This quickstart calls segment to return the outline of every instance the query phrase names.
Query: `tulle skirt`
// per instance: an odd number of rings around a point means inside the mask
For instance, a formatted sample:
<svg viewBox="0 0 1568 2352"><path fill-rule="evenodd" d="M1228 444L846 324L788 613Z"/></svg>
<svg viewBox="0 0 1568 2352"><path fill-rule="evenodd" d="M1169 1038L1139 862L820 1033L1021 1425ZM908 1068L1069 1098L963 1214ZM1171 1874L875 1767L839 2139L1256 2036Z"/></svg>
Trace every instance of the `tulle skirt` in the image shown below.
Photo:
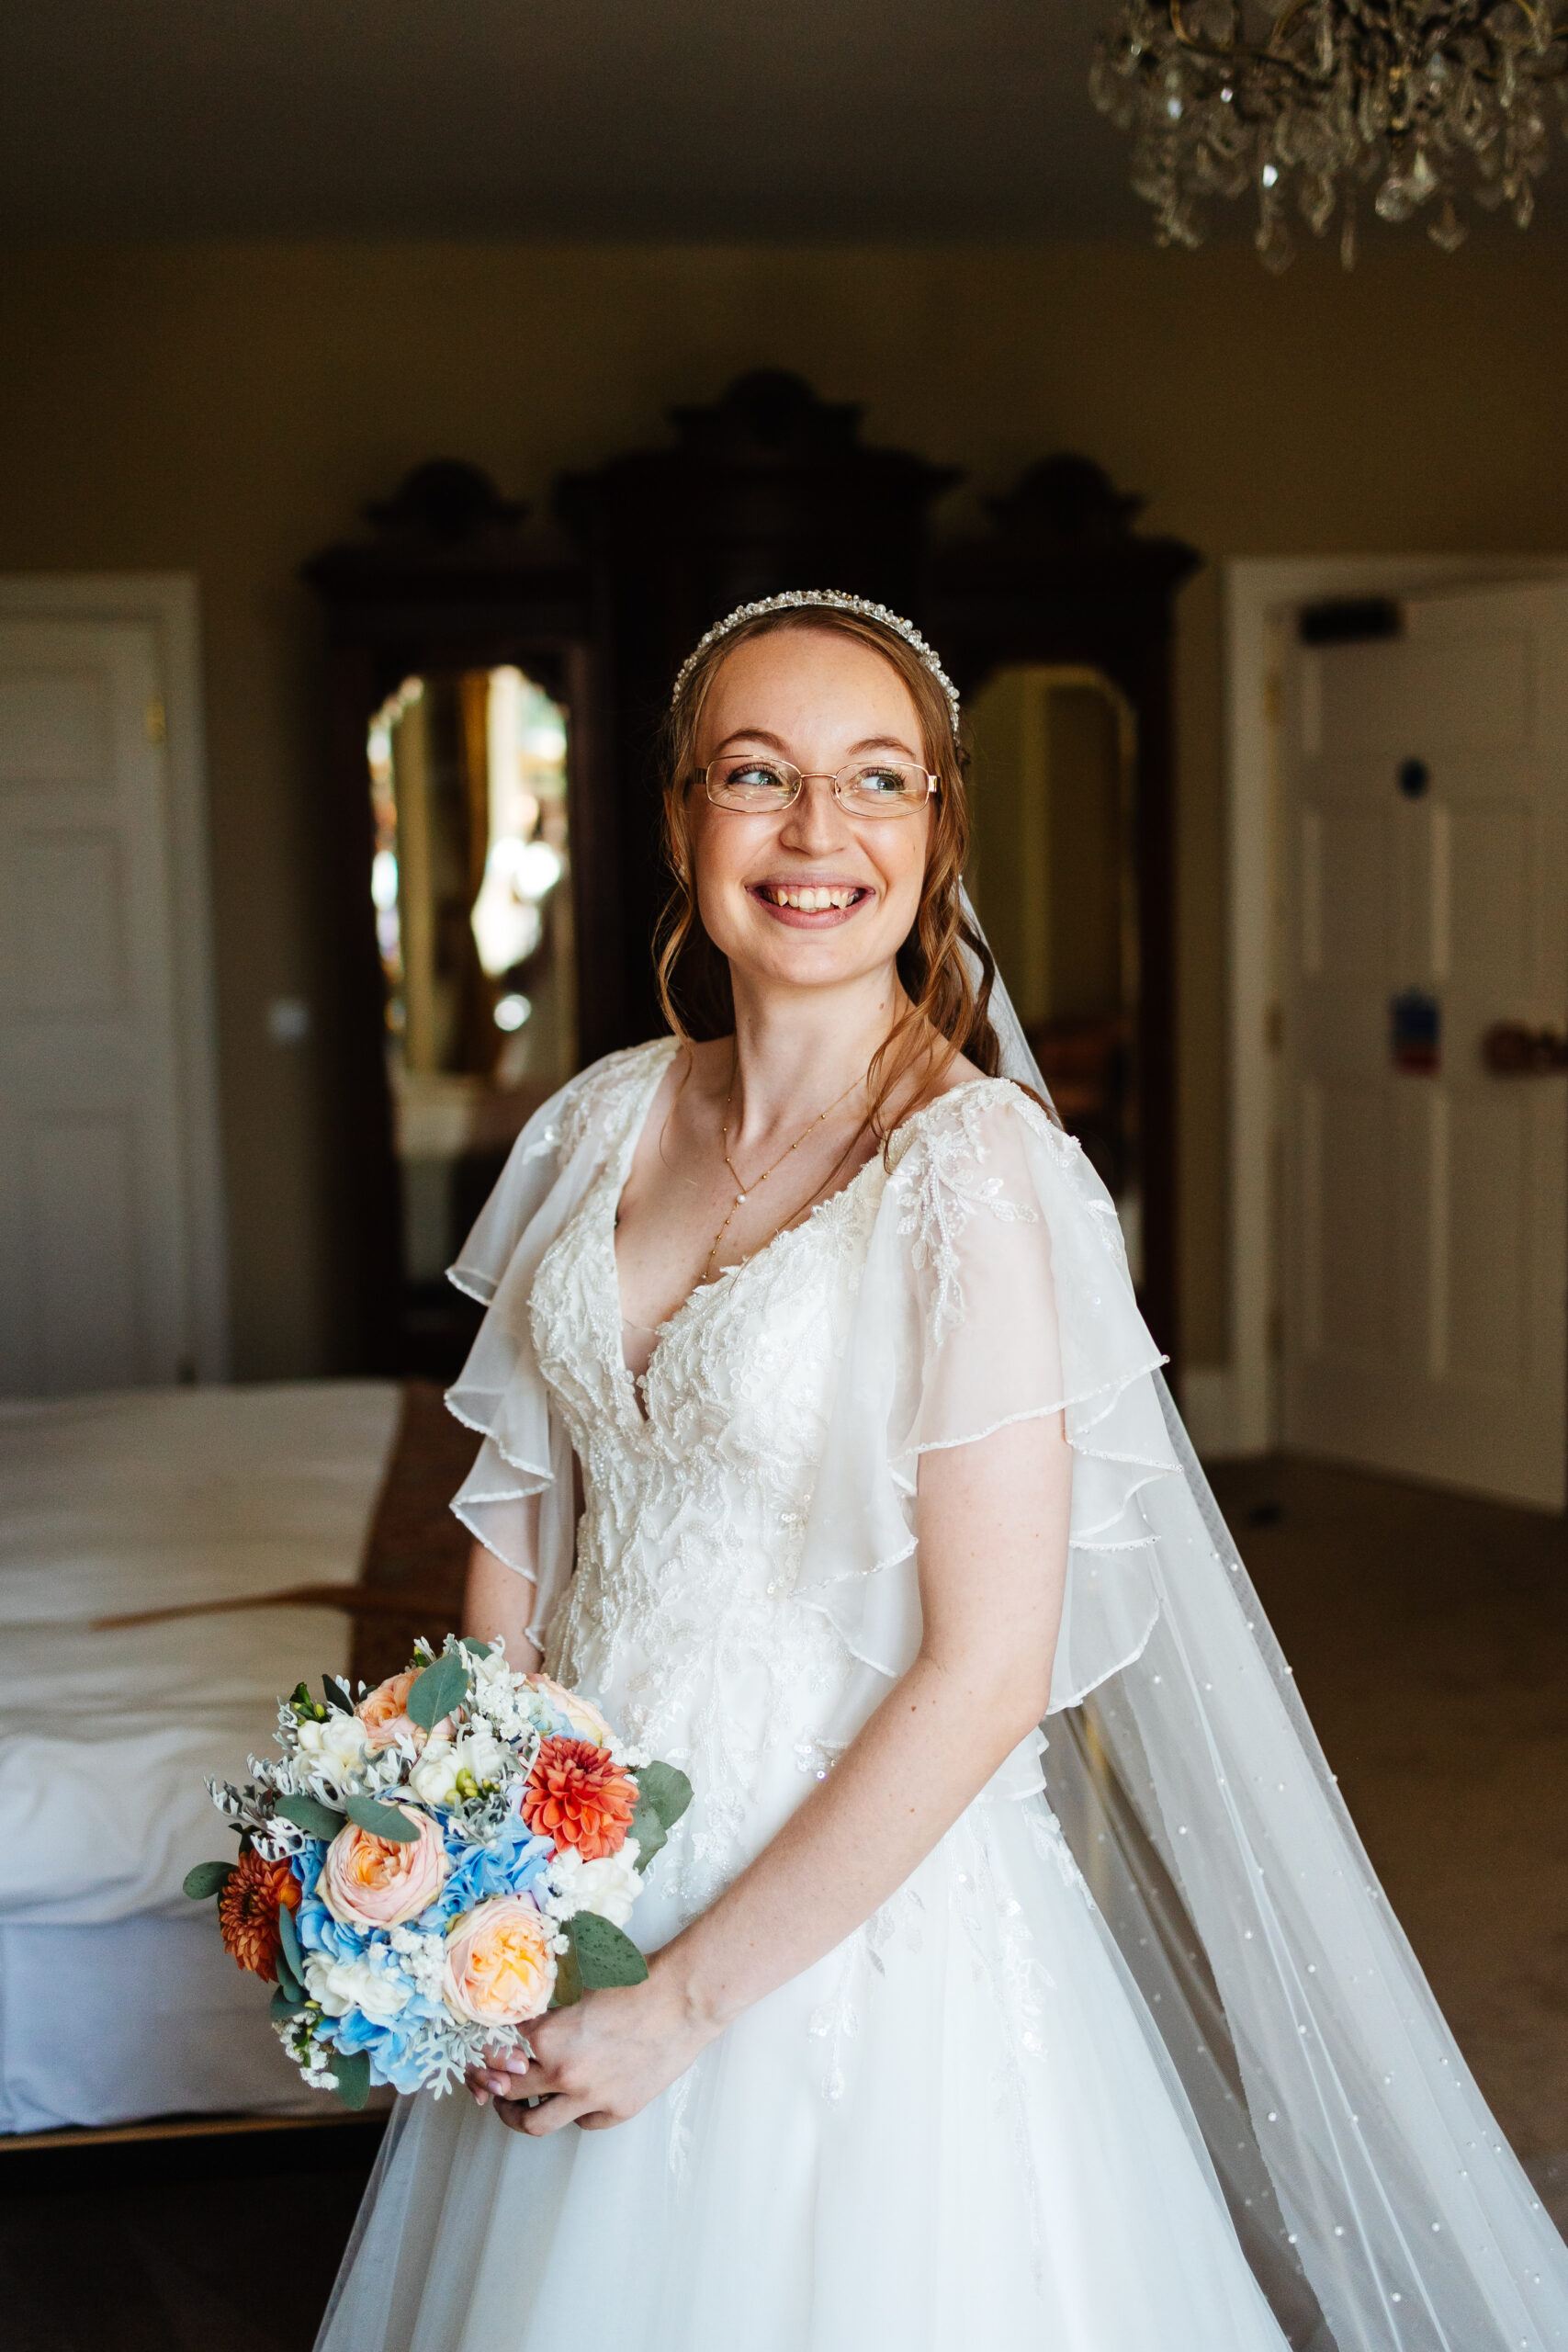
<svg viewBox="0 0 1568 2352"><path fill-rule="evenodd" d="M462 2095L400 2103L317 2352L556 2352L564 2342L623 2352L944 2352L970 2345L1032 2352L1281 2352L1285 2342L1247 2266L1179 2084L1045 1804L1041 1796L976 1804L868 1928L741 2017L661 2098L623 2126L529 2140ZM674 1928L650 1885L636 1925L649 1950Z"/></svg>

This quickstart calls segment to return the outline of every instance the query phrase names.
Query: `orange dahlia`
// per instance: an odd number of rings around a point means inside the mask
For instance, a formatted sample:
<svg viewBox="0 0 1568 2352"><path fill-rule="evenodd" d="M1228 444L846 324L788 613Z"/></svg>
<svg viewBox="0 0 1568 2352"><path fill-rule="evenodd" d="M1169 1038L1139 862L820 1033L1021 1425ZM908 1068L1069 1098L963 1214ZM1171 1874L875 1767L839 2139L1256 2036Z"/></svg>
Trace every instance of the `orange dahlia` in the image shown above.
<svg viewBox="0 0 1568 2352"><path fill-rule="evenodd" d="M637 1800L637 1784L615 1765L609 1753L590 1741L556 1736L544 1740L524 1792L522 1809L524 1820L536 1834L551 1838L558 1847L575 1847L584 1860L598 1860L616 1852L625 1840Z"/></svg>
<svg viewBox="0 0 1568 2352"><path fill-rule="evenodd" d="M218 1905L222 1941L241 1968L275 1982L280 1944L279 1912L283 1905L296 1911L300 1898L300 1885L288 1860L270 1861L253 1849L243 1854L223 1888Z"/></svg>

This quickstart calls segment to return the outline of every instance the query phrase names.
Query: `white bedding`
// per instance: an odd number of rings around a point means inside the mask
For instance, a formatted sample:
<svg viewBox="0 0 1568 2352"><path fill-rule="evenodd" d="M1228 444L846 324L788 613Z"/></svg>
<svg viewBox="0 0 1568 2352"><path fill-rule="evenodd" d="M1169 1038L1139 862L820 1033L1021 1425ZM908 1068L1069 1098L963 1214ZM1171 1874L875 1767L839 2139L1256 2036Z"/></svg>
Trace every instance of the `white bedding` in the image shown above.
<svg viewBox="0 0 1568 2352"><path fill-rule="evenodd" d="M95 1615L354 1577L399 1418L395 1383L335 1383L130 1395L0 1407L0 2131L125 2120L152 2112L287 2104L299 2094L265 2023L265 1997L221 1952L210 1905L197 1912L179 1890L192 1862L233 1849L203 1787L204 1775L243 1776L248 1753L269 1747L277 1696L298 1679L346 1669L349 1621L333 1610L274 1609L100 1634L89 1630Z"/></svg>

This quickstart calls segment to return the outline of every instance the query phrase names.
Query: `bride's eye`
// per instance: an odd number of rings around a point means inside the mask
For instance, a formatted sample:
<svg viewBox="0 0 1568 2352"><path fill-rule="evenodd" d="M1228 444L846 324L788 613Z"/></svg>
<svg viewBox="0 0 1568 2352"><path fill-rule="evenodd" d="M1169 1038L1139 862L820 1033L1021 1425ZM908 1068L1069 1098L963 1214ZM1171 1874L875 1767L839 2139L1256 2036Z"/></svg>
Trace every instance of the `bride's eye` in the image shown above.
<svg viewBox="0 0 1568 2352"><path fill-rule="evenodd" d="M910 772L899 766L889 764L865 767L856 771L852 780L852 788L869 797L898 798L910 796L913 786Z"/></svg>
<svg viewBox="0 0 1568 2352"><path fill-rule="evenodd" d="M788 792L788 781L779 770L763 762L747 761L727 768L724 772L724 784L730 789L761 792Z"/></svg>

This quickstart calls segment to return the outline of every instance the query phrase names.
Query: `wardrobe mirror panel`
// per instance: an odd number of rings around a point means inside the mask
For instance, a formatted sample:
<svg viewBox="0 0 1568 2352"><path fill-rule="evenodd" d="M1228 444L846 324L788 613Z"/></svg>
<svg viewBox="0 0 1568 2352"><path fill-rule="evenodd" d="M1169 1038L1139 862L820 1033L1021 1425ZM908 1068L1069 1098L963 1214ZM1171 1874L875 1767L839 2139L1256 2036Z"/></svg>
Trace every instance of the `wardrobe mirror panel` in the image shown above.
<svg viewBox="0 0 1568 2352"><path fill-rule="evenodd" d="M399 1182L402 1327L412 1335L427 1320L433 1340L446 1328L453 1296L444 1276L525 1120L577 1068L577 972L573 933L565 710L516 665L428 672L408 676L371 716L365 743L375 839L370 887L384 985L384 1040Z"/></svg>
<svg viewBox="0 0 1568 2352"><path fill-rule="evenodd" d="M1117 1204L1134 1282L1143 1279L1141 1164L1135 1059L1139 989L1135 720L1130 703L1110 679L1090 667L1030 663L998 669L975 698L970 714L975 836L969 878L973 895L1033 1051L1066 1127L1078 1137Z"/></svg>

